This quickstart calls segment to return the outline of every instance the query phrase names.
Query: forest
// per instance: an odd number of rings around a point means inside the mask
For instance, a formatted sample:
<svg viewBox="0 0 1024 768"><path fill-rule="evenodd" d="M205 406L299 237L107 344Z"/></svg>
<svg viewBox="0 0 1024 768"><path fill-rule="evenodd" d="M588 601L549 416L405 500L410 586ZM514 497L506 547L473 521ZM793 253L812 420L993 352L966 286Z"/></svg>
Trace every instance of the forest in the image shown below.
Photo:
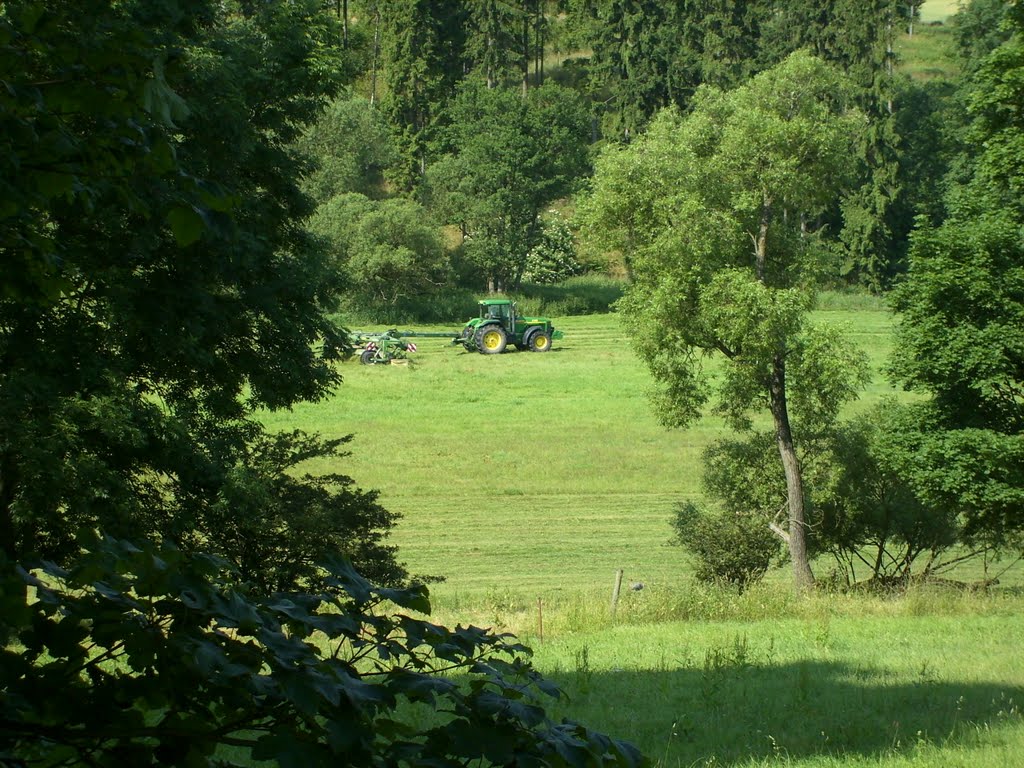
<svg viewBox="0 0 1024 768"><path fill-rule="evenodd" d="M700 580L744 592L776 561L789 565L796 595L814 594L818 557L836 563L834 586L897 589L971 558L1018 557L1024 548L1024 6L1015 0L971 0L941 26L950 48L941 71L908 72L899 45L927 35L919 0L678 0L476 0L5 0L0 3L0 582L0 765L325 764L639 766L650 760L632 745L552 713L562 694L531 665L526 645L498 631L430 622L430 584L445 574L411 574L389 536L400 516L341 470L353 437L267 427L267 415L327 401L340 386L355 324L442 323L463 317L479 295L506 295L537 306L557 294L559 314L617 313L653 383L651 406L661 424L682 429L714 415L728 430L703 453L704 500L679 504L672 525ZM895 311L894 353L885 373L909 396L851 418L845 409L869 380L864 353L813 316L822 291L877 296ZM564 287L589 278L605 289L589 301Z"/></svg>

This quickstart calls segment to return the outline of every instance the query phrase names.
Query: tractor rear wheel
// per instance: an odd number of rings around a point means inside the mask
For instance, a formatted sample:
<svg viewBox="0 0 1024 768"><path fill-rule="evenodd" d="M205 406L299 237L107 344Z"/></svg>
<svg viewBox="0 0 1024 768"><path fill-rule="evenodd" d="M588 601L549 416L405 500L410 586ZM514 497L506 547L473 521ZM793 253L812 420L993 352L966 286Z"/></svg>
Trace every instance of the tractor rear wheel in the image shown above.
<svg viewBox="0 0 1024 768"><path fill-rule="evenodd" d="M551 349L551 337L546 331L535 331L529 338L527 344L530 351L537 352L545 352Z"/></svg>
<svg viewBox="0 0 1024 768"><path fill-rule="evenodd" d="M365 349L360 355L360 363L366 365L371 365L377 362L376 358L376 354L375 350Z"/></svg>
<svg viewBox="0 0 1024 768"><path fill-rule="evenodd" d="M491 324L479 329L476 335L476 344L479 351L484 354L499 354L504 351L507 344L507 335L503 328L497 325Z"/></svg>

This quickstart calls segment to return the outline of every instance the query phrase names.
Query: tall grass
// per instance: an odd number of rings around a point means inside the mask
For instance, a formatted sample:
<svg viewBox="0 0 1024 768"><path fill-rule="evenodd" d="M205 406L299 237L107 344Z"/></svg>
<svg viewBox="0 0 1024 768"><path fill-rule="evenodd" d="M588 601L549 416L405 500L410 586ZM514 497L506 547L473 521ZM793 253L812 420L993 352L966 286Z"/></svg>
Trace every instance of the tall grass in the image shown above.
<svg viewBox="0 0 1024 768"><path fill-rule="evenodd" d="M614 303L622 296L625 284L622 280L595 273L571 278L559 283L551 285L525 284L516 296L521 311L527 314L555 316L573 316L606 313L612 311Z"/></svg>
<svg viewBox="0 0 1024 768"><path fill-rule="evenodd" d="M1015 766L1024 750L1024 670L1016 648L1024 622L1019 613L974 616L968 621L956 616L853 615L822 610L816 614L751 621L683 622L638 627L626 624L601 631L561 636L535 645L535 664L564 687L569 698L560 711L616 736L630 738L662 766L748 766L773 765L828 766Z"/></svg>
<svg viewBox="0 0 1024 768"><path fill-rule="evenodd" d="M347 302L336 320L350 328L371 324L393 327L413 324L442 323L460 325L470 318L477 316L479 294L469 289L446 288L443 292L411 297L395 304L372 304ZM614 303L621 297L624 289L624 281L601 274L593 273L572 278L553 284L523 284L520 289L506 297L517 301L521 313L531 315L543 315L559 317L607 313L612 311Z"/></svg>

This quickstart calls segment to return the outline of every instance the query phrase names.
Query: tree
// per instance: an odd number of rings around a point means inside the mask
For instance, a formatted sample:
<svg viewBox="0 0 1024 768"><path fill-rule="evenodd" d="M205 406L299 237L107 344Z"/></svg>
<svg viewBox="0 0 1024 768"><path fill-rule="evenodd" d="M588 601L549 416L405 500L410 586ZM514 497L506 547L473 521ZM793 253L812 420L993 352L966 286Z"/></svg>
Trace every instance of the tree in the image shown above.
<svg viewBox="0 0 1024 768"><path fill-rule="evenodd" d="M580 261L578 256L575 237L567 221L557 211L551 210L540 222L541 231L538 243L529 251L523 276L530 283L551 284L561 282L571 277L583 274L588 271L588 266Z"/></svg>
<svg viewBox="0 0 1024 768"><path fill-rule="evenodd" d="M466 43L467 58L483 73L487 88L494 88L504 83L517 63L515 49L519 24L517 11L509 3L502 0L483 0L472 5L469 11L469 32Z"/></svg>
<svg viewBox="0 0 1024 768"><path fill-rule="evenodd" d="M571 25L583 31L580 47L592 49L589 66L594 101L602 106L604 133L610 138L627 141L639 133L658 110L672 104L685 109L698 86L705 83L721 88L731 88L747 80L760 67L761 24L775 14L770 3L728 0L690 0L681 3L627 2L620 0L574 0L567 4Z"/></svg>
<svg viewBox="0 0 1024 768"><path fill-rule="evenodd" d="M582 101L571 91L552 84L532 89L524 96L510 89L488 89L477 83L465 83L450 109L442 156L431 170L427 180L431 207L447 222L460 225L465 236L467 253L491 292L517 288L525 268L527 256L540 237L539 216L548 203L569 193L588 167L587 146L589 127Z"/></svg>
<svg viewBox="0 0 1024 768"><path fill-rule="evenodd" d="M952 19L961 66L968 73L973 73L989 54L1008 39L1010 28L1002 23L1009 5L1005 0L973 0L962 5Z"/></svg>
<svg viewBox="0 0 1024 768"><path fill-rule="evenodd" d="M684 426L699 417L712 392L701 358L714 352L725 361L716 409L736 428L749 429L754 408L765 408L770 415L787 486L788 518L774 529L788 545L798 589L813 583L807 551L803 480L796 448L797 437L833 420L842 403L854 396L863 376L863 356L847 348L838 333L809 322L817 265L812 228L814 217L828 205L850 173L850 146L862 118L844 110L840 77L820 60L800 52L728 94L706 87L695 95L692 112L684 118L671 110L661 113L644 136L627 149L609 149L599 162L585 220L612 248L630 247L634 280L621 305L641 354L661 388L655 402L661 419L669 426Z"/></svg>
<svg viewBox="0 0 1024 768"><path fill-rule="evenodd" d="M4 263L0 304L0 544L11 559L46 557L66 564L77 554L76 532L99 527L121 537L169 537L185 547L202 547L232 557L247 577L271 590L310 573L311 561L342 547L382 578L400 580L405 574L381 539L393 519L341 474L305 483L291 474L306 458L337 455L341 443L303 435L268 435L254 418L256 411L325 397L340 379L333 363L346 351L347 337L330 319L341 276L314 238L299 224L313 209L295 183L305 168L293 141L338 84L338 71L323 64L337 32L315 2L270 2L248 8L230 3L133 2L17 0L0 8L0 27L7 42L0 54L0 120L6 145L0 255ZM259 513L239 518L241 506Z"/></svg>
<svg viewBox="0 0 1024 768"><path fill-rule="evenodd" d="M357 194L336 196L320 206L310 221L311 228L328 239L331 252L342 266L347 282L346 296L352 304L365 312L377 313L388 322L396 322L395 311L410 311L404 305L414 298L432 295L449 281L450 264L437 227L419 204L405 199L374 201Z"/></svg>
<svg viewBox="0 0 1024 768"><path fill-rule="evenodd" d="M1024 7L1014 2L1006 8L1007 29L1011 36L980 63L969 87L968 102L972 119L968 146L977 148L969 164L973 175L963 184L952 186L946 200L947 218L937 226L922 220L911 241L909 277L894 295L899 321L892 373L904 387L927 394L930 398L915 409L917 422L900 430L905 449L915 451L915 462L904 469L916 492L930 503L947 505L962 515L964 539L996 546L1017 546L1024 527L1024 350L1024 244L1020 238L1024 215L1024 151L1021 144L1024 59Z"/></svg>
<svg viewBox="0 0 1024 768"><path fill-rule="evenodd" d="M465 51L466 5L452 0L398 0L379 5L383 30L381 55L387 89L383 104L400 162L392 170L392 180L401 190L408 191L417 187L427 169L427 150L444 106L454 94L455 86L462 78Z"/></svg>
<svg viewBox="0 0 1024 768"><path fill-rule="evenodd" d="M298 142L299 150L316 162L316 167L304 178L303 189L320 204L337 195L352 192L378 198L382 193L384 173L397 161L397 154L392 146L388 128L378 110L373 109L365 99L346 93L333 100L315 122L303 133Z"/></svg>
<svg viewBox="0 0 1024 768"><path fill-rule="evenodd" d="M615 0L577 3L577 12L591 17L594 23L589 28L593 37L588 42L593 51L591 65L595 89L602 94L600 101L608 101L603 120L605 133L610 136L625 139L641 131L654 112L670 103L667 91L671 81L666 77L668 65L663 56L672 45L662 47L661 38L665 35L674 36L677 28L665 18L670 11L661 3L626 3ZM676 50L686 50L681 45Z"/></svg>
<svg viewBox="0 0 1024 768"><path fill-rule="evenodd" d="M819 455L815 494L816 517L814 534L816 551L832 555L845 582L854 583L858 570L869 573L870 583L888 588L906 585L912 577L925 578L939 574L974 556L989 551L984 545L976 550L956 546L964 543L962 520L955 505L930 502L916 492L911 477L920 457L905 439L905 425L914 418L914 409L889 401L838 426Z"/></svg>

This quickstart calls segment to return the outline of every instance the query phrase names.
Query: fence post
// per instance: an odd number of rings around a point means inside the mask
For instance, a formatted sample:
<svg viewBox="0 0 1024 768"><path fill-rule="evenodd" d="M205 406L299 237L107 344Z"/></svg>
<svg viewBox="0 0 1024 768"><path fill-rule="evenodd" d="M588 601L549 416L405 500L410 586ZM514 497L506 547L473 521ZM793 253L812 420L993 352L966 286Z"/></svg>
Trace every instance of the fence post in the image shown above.
<svg viewBox="0 0 1024 768"><path fill-rule="evenodd" d="M539 642L543 642L543 607L542 598L538 597L537 600L538 624L538 636Z"/></svg>
<svg viewBox="0 0 1024 768"><path fill-rule="evenodd" d="M614 585L612 595L610 612L612 617L615 616L620 593L623 576L623 569L617 569L615 576Z"/></svg>

